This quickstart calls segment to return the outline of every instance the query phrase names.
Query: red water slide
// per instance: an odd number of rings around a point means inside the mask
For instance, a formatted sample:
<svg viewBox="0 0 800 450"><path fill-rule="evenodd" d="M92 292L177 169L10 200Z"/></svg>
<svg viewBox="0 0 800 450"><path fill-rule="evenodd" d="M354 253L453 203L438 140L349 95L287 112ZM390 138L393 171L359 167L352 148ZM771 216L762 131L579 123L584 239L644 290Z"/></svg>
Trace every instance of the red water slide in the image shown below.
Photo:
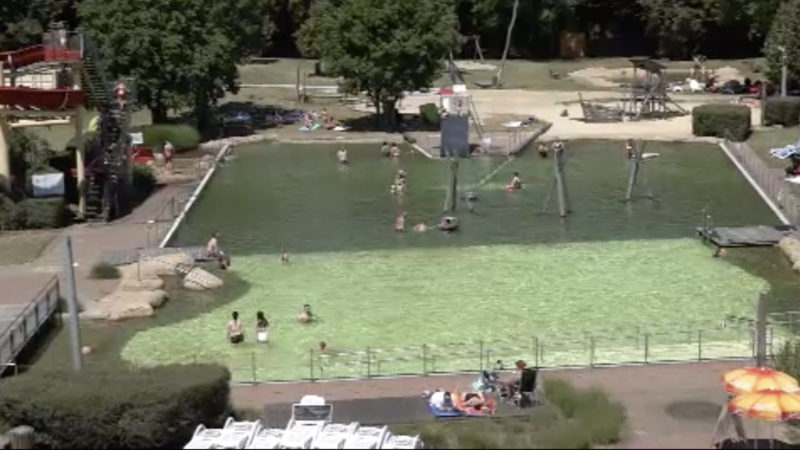
<svg viewBox="0 0 800 450"><path fill-rule="evenodd" d="M24 109L57 110L73 109L83 104L85 99L83 91L74 89L38 89L26 87L14 87L0 86L0 104ZM42 62L73 62L81 58L81 50L72 50L66 47L49 45L36 45L12 51L0 52L0 60L3 64L4 69L9 68L18 71L26 66Z"/></svg>

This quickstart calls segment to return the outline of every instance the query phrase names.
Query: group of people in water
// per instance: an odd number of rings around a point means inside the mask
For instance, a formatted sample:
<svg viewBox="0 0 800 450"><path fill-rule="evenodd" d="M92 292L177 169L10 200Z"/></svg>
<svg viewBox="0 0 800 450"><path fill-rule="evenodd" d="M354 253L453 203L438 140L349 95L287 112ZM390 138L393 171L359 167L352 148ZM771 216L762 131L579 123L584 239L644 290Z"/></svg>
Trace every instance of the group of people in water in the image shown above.
<svg viewBox="0 0 800 450"><path fill-rule="evenodd" d="M238 311L233 311L226 328L226 339L232 344L238 344L244 342L245 338L245 328ZM261 343L267 343L269 340L269 330L270 324L263 311L256 312L255 330L256 342ZM305 304L297 316L298 323L303 324L309 324L318 319L313 313L309 304Z"/></svg>

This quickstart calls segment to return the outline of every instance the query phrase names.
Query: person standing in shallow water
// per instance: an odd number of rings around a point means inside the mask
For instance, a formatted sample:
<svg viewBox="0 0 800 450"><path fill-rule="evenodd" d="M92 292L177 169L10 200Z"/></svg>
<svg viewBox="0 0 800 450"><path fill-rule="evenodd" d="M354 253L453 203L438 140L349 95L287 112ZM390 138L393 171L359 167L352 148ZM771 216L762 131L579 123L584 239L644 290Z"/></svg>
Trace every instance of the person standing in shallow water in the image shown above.
<svg viewBox="0 0 800 450"><path fill-rule="evenodd" d="M239 314L236 310L232 314L231 319L227 325L226 332L226 336L230 343L235 344L240 343L244 341L243 327L242 323L239 318Z"/></svg>
<svg viewBox="0 0 800 450"><path fill-rule="evenodd" d="M384 157L389 157L391 153L390 150L389 144L385 141L384 141L381 147L381 155Z"/></svg>
<svg viewBox="0 0 800 450"><path fill-rule="evenodd" d="M264 311L258 311L256 318L256 335L258 343L268 343L268 331L269 323L265 316Z"/></svg>

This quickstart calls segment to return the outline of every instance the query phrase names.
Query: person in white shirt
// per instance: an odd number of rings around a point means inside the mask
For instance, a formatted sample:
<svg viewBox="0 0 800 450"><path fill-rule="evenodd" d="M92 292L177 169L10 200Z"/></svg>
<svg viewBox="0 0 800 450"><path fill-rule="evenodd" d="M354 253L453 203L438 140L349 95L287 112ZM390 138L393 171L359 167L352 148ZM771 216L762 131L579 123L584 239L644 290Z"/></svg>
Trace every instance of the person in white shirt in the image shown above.
<svg viewBox="0 0 800 450"><path fill-rule="evenodd" d="M430 405L434 408L440 411L448 411L452 409L452 401L451 394L448 392L437 390L430 395L428 399Z"/></svg>
<svg viewBox="0 0 800 450"><path fill-rule="evenodd" d="M338 161L341 164L348 164L348 159L347 150L343 147L337 151L337 155Z"/></svg>
<svg viewBox="0 0 800 450"><path fill-rule="evenodd" d="M206 252L209 257L216 257L220 254L218 242L218 233L213 233L207 244L206 248Z"/></svg>

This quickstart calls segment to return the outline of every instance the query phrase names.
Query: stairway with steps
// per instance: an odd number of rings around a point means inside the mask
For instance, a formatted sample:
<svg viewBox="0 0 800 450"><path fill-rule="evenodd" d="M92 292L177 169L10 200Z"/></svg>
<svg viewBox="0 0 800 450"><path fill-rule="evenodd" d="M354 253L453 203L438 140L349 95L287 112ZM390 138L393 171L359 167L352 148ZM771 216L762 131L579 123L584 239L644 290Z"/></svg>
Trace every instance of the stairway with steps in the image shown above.
<svg viewBox="0 0 800 450"><path fill-rule="evenodd" d="M128 132L130 121L129 107L127 101L119 101L115 98L113 85L109 82L99 53L88 36L84 36L84 56L81 76L84 89L95 108L100 112L98 149L95 149L103 159L92 164L88 183L86 219L109 221L126 214L129 210L130 172L129 162L130 142Z"/></svg>

